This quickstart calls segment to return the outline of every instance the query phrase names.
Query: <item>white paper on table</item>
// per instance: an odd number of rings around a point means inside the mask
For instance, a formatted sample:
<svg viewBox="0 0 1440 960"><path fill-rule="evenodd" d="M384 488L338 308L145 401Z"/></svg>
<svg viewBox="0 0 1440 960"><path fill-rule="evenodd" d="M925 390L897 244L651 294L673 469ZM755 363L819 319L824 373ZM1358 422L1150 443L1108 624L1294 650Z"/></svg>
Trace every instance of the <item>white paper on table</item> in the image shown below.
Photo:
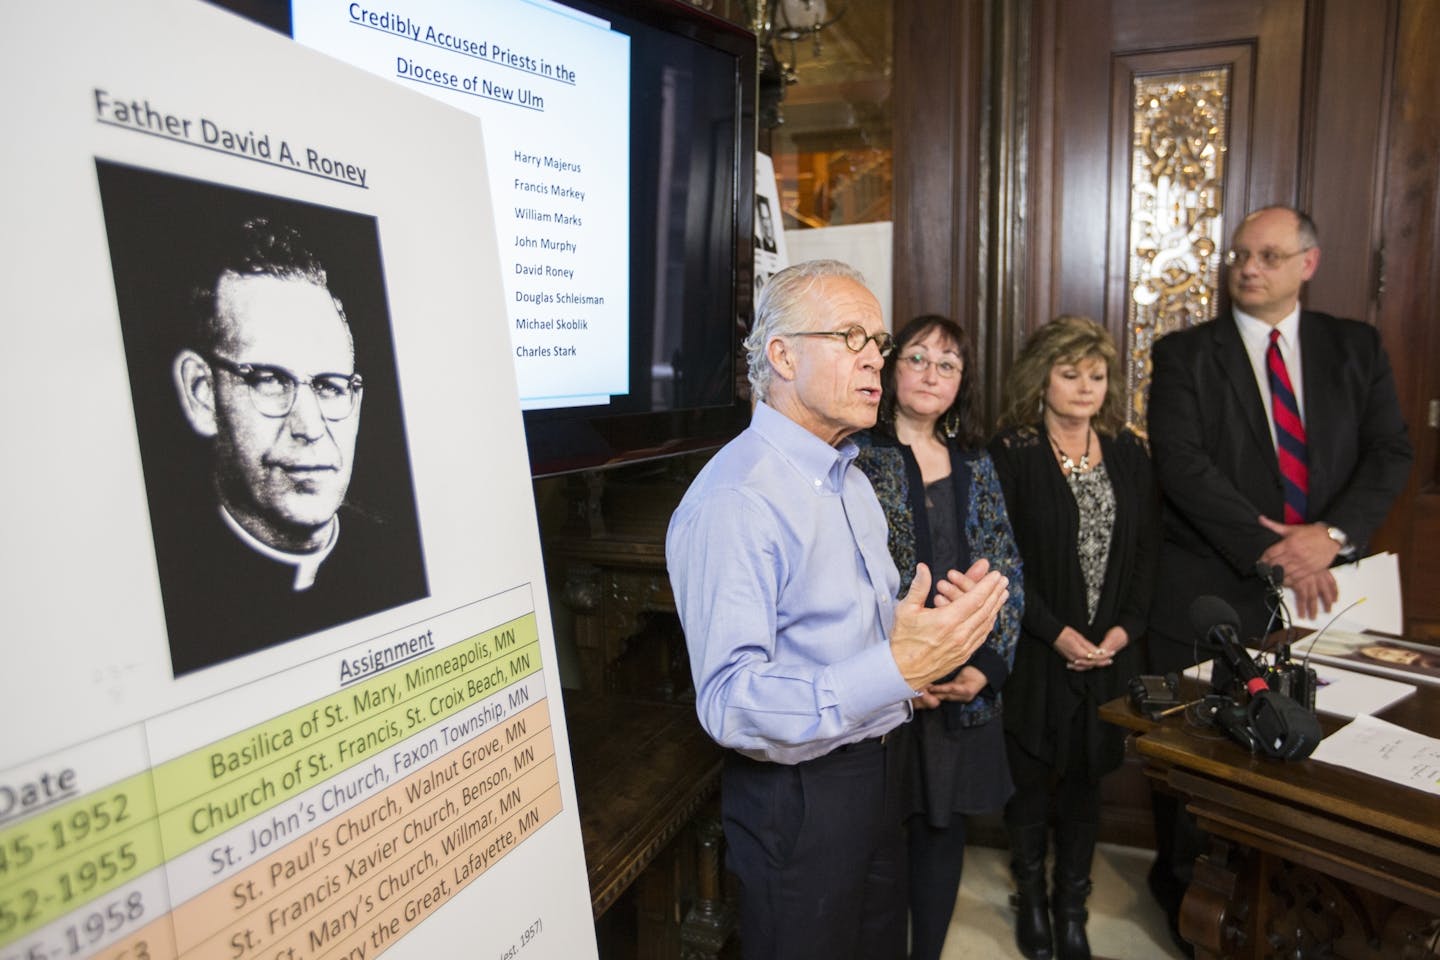
<svg viewBox="0 0 1440 960"><path fill-rule="evenodd" d="M1403 622L1398 555L1387 552L1366 557L1353 563L1346 563L1330 568L1338 588L1338 602L1330 612L1318 612L1315 618L1303 618L1295 614L1298 608L1294 591L1287 587L1285 591L1285 601L1291 613L1294 627L1323 628L1334 618L1334 628L1357 633L1367 630L1399 636L1403 633Z"/></svg>
<svg viewBox="0 0 1440 960"><path fill-rule="evenodd" d="M1359 716L1349 724L1324 739L1310 758L1364 773L1440 796L1440 739L1419 734L1404 728L1370 716Z"/></svg>
<svg viewBox="0 0 1440 960"><path fill-rule="evenodd" d="M1413 693L1417 689L1414 685L1319 663L1311 663L1319 683L1316 695L1315 710L1336 716L1353 717L1375 714Z"/></svg>

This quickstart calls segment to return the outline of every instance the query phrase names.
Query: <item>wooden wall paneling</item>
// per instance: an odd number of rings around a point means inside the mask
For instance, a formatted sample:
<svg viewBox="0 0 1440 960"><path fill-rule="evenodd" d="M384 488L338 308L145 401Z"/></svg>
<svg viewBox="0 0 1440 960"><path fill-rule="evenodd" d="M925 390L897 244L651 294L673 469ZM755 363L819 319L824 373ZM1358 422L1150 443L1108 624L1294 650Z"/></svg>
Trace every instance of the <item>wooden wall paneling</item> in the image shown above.
<svg viewBox="0 0 1440 960"><path fill-rule="evenodd" d="M1391 66L1389 52L1394 46L1399 0L1377 0L1368 4L1328 3L1316 19L1320 26L1313 89L1307 89L1307 127L1304 137L1308 162L1302 167L1299 203L1317 221L1323 253L1319 272L1306 288L1306 305L1340 316L1376 322L1385 150Z"/></svg>
<svg viewBox="0 0 1440 960"><path fill-rule="evenodd" d="M1433 53L1440 40L1440 5L1430 0L1403 0L1400 6L1390 104L1382 235L1385 266L1377 323L1394 367L1400 399L1415 447L1416 461L1406 493L1377 537L1377 546L1400 548L1408 634L1440 644L1440 441L1440 433L1427 425L1428 402L1440 396L1440 228L1440 98L1440 62Z"/></svg>
<svg viewBox="0 0 1440 960"><path fill-rule="evenodd" d="M1050 191L1055 222L1052 247L1037 253L1032 268L1036 275L1051 274L1048 316L1061 312L1084 312L1101 319L1117 334L1123 331L1124 300L1114 296L1113 275L1125 275L1124 263L1114 263L1111 229L1124 231L1124 225L1109 222L1120 201L1111 194L1117 184L1128 184L1126 157L1115 153L1112 83L1114 59L1161 53L1184 59L1196 48L1251 45L1255 52L1250 100L1245 180L1227 180L1227 195L1236 198L1238 210L1273 202L1294 202L1297 187L1305 17L1305 0L1212 0L1206 4L1173 0L1072 0L1056 7L1052 184L1039 186L1037 192ZM1049 317L1035 316L1034 324Z"/></svg>
<svg viewBox="0 0 1440 960"><path fill-rule="evenodd" d="M945 83L931 83L911 66L926 49L927 31L923 28L926 0L901 0L897 5L894 27L894 59L896 66L893 96L894 206L892 289L893 293L893 317L908 316L915 313L915 304L929 299L937 272L950 246L949 236L939 237L933 217L922 216L916 208L917 200L935 195L934 180L925 173L940 165L948 174L952 132L948 122L934 129L935 118L950 116L949 66L934 69L929 76L944 79Z"/></svg>
<svg viewBox="0 0 1440 960"><path fill-rule="evenodd" d="M1301 0L1272 0L1262 5L1250 5L1258 15L1255 34L1257 47L1251 154L1251 169L1246 208L1253 209L1273 203L1296 203L1299 199L1300 144L1305 56L1306 4ZM1223 13L1215 19L1227 19Z"/></svg>
<svg viewBox="0 0 1440 960"><path fill-rule="evenodd" d="M1034 231L1036 221L1030 214L1030 194L1033 122L1031 100L1037 88L1031 38L1034 27L1031 3L989 3L989 36L986 75L990 80L982 132L983 144L979 218L980 264L986 269L979 286L984 337L976 353L982 376L982 423L993 424L1003 404L1003 387L1011 362L1023 344L1026 321L1033 309L1026 268L1029 248L1037 241Z"/></svg>
<svg viewBox="0 0 1440 960"><path fill-rule="evenodd" d="M981 60L981 4L975 0L897 0L895 15L895 88L894 95L895 209L893 252L894 319L897 326L919 313L938 311L974 327L973 297L975 285L974 231L970 229L976 198L979 121L977 106Z"/></svg>
<svg viewBox="0 0 1440 960"><path fill-rule="evenodd" d="M1004 375L1024 336L1027 318L1034 313L1029 252L1037 241L1031 230L1049 222L1033 216L1029 196L1034 181L1032 93L1048 98L1047 86L1036 79L1049 70L1049 59L1036 57L1031 23L1053 23L1044 13L1056 0L1017 3L992 0L896 0L896 33L894 297L896 323L922 312L941 312L962 321L973 336L981 383L982 420L989 424L998 412Z"/></svg>
<svg viewBox="0 0 1440 960"><path fill-rule="evenodd" d="M1051 303L1030 319L1031 331L1061 313L1085 314L1103 322L1106 263L1105 245L1110 162L1109 139L1109 66L1114 28L1110 2L1066 2L1057 7L1058 28L1055 35L1056 85L1054 155L1051 167L1054 207Z"/></svg>
<svg viewBox="0 0 1440 960"><path fill-rule="evenodd" d="M1058 204L1056 186L1058 182L1057 117L1056 49L1059 24L1058 4L1063 0L1035 0L1030 37L1032 93L1029 103L1031 157L1029 164L1030 181L1027 199L1031 217L1030 233L1031 243L1025 259L1024 274L1028 290L1029 315L1014 318L1016 354L1028 331L1053 315L1055 302L1053 267L1058 258L1058 231L1054 228Z"/></svg>

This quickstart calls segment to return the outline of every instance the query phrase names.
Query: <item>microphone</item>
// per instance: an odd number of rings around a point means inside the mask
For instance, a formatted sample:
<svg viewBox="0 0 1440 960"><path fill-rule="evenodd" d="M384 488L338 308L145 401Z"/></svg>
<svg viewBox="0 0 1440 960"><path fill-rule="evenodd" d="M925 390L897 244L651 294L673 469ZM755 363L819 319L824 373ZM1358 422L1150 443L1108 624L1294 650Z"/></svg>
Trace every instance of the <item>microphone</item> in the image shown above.
<svg viewBox="0 0 1440 960"><path fill-rule="evenodd" d="M1241 679L1246 689L1252 696L1269 688L1255 663L1238 639L1239 617L1232 607L1219 597L1202 594L1193 601L1189 613L1191 625L1211 645L1218 647L1232 675Z"/></svg>
<svg viewBox="0 0 1440 960"><path fill-rule="evenodd" d="M1190 613L1192 626L1204 635L1207 642L1218 646L1233 674L1242 679L1251 699L1245 711L1244 724L1239 723L1237 716L1225 727L1232 736L1253 752L1258 748L1269 756L1281 759L1301 759L1310 755L1323 737L1316 715L1286 695L1271 690L1255 663L1238 639L1238 616L1230 605L1218 597L1202 595L1191 604Z"/></svg>
<svg viewBox="0 0 1440 960"><path fill-rule="evenodd" d="M1258 560L1255 565L1255 571L1265 585L1267 598L1267 603L1270 613L1263 635L1268 637L1278 622L1282 627L1291 622L1291 615L1285 604L1284 581L1285 574L1283 566L1276 564L1272 565ZM1262 641L1261 648L1265 646Z"/></svg>
<svg viewBox="0 0 1440 960"><path fill-rule="evenodd" d="M1279 591L1283 590L1285 572L1283 566L1278 564L1272 565L1258 560L1255 565L1256 573L1267 585L1273 591Z"/></svg>

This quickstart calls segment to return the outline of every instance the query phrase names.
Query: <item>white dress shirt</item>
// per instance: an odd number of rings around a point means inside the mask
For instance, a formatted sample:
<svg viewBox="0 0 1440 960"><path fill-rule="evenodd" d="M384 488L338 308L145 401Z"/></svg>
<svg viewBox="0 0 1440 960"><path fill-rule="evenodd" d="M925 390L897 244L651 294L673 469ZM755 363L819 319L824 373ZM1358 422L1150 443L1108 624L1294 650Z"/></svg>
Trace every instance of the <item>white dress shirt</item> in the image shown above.
<svg viewBox="0 0 1440 960"><path fill-rule="evenodd" d="M1238 329L1250 360L1274 443L1279 443L1276 439L1272 399L1266 360L1272 326L1237 309L1232 309ZM1306 421L1299 335L1300 309L1298 303L1276 327L1280 332L1278 345L1290 379L1302 423Z"/></svg>

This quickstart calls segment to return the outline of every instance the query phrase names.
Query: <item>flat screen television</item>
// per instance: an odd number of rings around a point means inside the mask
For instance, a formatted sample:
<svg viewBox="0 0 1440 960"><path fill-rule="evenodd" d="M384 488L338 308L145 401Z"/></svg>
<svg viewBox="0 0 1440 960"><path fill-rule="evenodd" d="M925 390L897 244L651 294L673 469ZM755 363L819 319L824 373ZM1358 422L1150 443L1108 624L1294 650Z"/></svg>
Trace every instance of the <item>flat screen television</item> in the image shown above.
<svg viewBox="0 0 1440 960"><path fill-rule="evenodd" d="M512 341L533 476L608 466L717 446L744 428L750 413L740 345L752 308L756 52L754 35L678 0L413 0L374 5L338 0L211 0L323 51L482 117Z"/></svg>

